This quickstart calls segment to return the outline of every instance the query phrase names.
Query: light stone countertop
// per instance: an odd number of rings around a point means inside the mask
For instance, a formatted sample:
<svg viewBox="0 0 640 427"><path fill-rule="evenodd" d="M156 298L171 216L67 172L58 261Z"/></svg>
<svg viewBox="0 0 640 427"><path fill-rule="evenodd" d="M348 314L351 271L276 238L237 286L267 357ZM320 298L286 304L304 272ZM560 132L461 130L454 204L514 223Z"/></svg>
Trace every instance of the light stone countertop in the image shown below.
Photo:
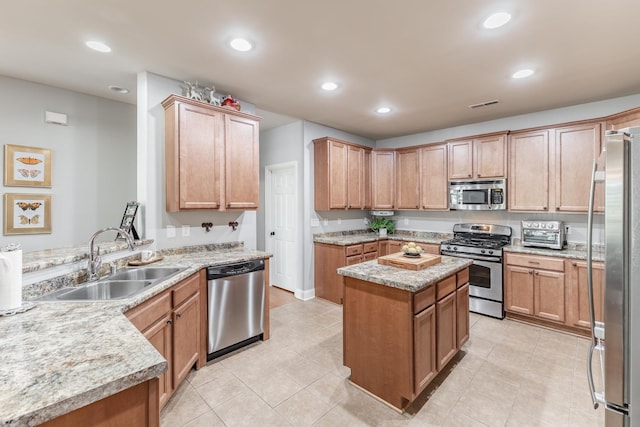
<svg viewBox="0 0 640 427"><path fill-rule="evenodd" d="M0 425L15 426L34 426L158 376L167 370L167 362L128 320L123 313L205 267L268 258L273 255L262 251L246 250L242 246L221 250L182 253L167 251L163 260L150 266L184 266L185 270L132 298L118 301L82 302L37 301L34 309L8 317L0 317L0 421Z"/></svg>
<svg viewBox="0 0 640 427"><path fill-rule="evenodd" d="M355 230L357 231L336 232L317 234L314 235L314 242L346 246L356 244L372 242L382 240L411 241L418 243L440 244L443 240L447 240L453 238L453 234L432 232L422 232L402 230L398 230L394 234L390 234L385 237L379 237L378 234L365 230Z"/></svg>
<svg viewBox="0 0 640 427"><path fill-rule="evenodd" d="M586 248L582 245L571 244L561 250L549 249L533 247L526 247L519 244L514 244L503 247L503 252L555 257L580 260L586 260L587 255ZM605 256L603 248L599 247L593 250L593 261L604 261L604 256Z"/></svg>
<svg viewBox="0 0 640 427"><path fill-rule="evenodd" d="M441 262L421 270L413 270L401 268L380 264L375 260L365 262L344 267L337 269L337 273L341 275L383 285L413 292L416 292L424 288L450 276L455 273L464 269L472 264L472 260L468 259L441 255Z"/></svg>

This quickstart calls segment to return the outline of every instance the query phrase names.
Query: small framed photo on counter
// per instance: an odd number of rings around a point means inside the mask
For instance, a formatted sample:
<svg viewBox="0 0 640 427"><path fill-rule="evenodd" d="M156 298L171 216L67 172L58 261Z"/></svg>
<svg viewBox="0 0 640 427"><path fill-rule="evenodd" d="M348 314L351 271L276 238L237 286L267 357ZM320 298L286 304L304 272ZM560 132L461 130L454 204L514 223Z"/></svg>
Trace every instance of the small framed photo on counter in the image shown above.
<svg viewBox="0 0 640 427"><path fill-rule="evenodd" d="M52 196L47 194L26 194L4 193L4 235L25 234L47 234L52 232L51 209L51 202Z"/></svg>
<svg viewBox="0 0 640 427"><path fill-rule="evenodd" d="M137 213L139 207L139 203L134 201L130 201L132 202L127 202L123 216L121 221L120 228L128 232L135 240L139 240L139 236L135 228L134 223L135 217ZM119 233L115 240L120 240L124 239Z"/></svg>

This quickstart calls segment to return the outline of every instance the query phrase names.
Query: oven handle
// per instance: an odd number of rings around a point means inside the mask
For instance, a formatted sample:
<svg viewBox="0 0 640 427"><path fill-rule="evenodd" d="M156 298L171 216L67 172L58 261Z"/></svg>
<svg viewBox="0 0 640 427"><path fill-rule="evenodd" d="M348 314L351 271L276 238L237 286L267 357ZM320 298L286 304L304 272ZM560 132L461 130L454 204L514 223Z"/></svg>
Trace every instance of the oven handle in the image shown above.
<svg viewBox="0 0 640 427"><path fill-rule="evenodd" d="M466 258L474 260L486 261L490 262L499 263L501 262L501 259L496 257L489 257L478 255L471 255L454 252L441 250L441 255L456 256L454 257Z"/></svg>

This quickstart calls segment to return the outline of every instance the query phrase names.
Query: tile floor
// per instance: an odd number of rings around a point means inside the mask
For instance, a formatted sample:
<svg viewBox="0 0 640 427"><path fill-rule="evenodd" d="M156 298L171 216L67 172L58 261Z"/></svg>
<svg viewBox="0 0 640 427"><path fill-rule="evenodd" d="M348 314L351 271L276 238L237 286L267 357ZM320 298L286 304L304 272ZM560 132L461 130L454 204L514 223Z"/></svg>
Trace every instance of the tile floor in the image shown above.
<svg viewBox="0 0 640 427"><path fill-rule="evenodd" d="M191 373L160 415L163 427L196 426L448 426L456 427L511 426L587 427L604 425L603 409L591 409L585 373L588 340L508 320L499 320L471 314L471 338L445 375L440 375L404 414L400 414L350 385L347 381L349 370L342 366L342 307L320 299L305 302L291 299L271 310L272 337L269 341L257 343Z"/></svg>

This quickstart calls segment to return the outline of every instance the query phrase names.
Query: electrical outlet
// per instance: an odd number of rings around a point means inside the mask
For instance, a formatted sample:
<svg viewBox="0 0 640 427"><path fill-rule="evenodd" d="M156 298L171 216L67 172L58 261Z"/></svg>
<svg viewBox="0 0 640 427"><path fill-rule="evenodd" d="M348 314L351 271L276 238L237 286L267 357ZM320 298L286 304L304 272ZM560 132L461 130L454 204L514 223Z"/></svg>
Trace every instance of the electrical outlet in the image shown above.
<svg viewBox="0 0 640 427"><path fill-rule="evenodd" d="M323 219L323 226L328 226L329 224L329 220L327 219Z"/></svg>
<svg viewBox="0 0 640 427"><path fill-rule="evenodd" d="M182 225L181 229L182 231L182 237L189 237L190 235L190 226L186 225Z"/></svg>
<svg viewBox="0 0 640 427"><path fill-rule="evenodd" d="M341 218L338 218L337 220L337 224L340 225L341 225Z"/></svg>
<svg viewBox="0 0 640 427"><path fill-rule="evenodd" d="M409 218L404 218L404 224L405 226L409 225Z"/></svg>
<svg viewBox="0 0 640 427"><path fill-rule="evenodd" d="M318 218L311 218L311 227L318 227L320 226L320 222Z"/></svg>
<svg viewBox="0 0 640 427"><path fill-rule="evenodd" d="M176 233L175 226L171 225L167 225L166 230L166 234L167 238L174 238L176 237Z"/></svg>

